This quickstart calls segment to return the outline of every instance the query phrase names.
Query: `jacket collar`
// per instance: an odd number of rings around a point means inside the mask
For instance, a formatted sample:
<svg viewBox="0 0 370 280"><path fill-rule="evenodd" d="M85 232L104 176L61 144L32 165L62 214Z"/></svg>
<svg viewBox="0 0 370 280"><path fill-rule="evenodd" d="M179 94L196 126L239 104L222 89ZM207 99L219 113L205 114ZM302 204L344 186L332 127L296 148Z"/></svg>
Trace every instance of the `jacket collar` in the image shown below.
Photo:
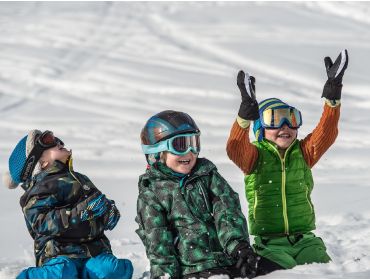
<svg viewBox="0 0 370 280"><path fill-rule="evenodd" d="M21 185L22 188L26 191L31 188L34 184L43 180L46 176L59 173L60 172L67 171L68 169L68 165L60 161L55 161L50 167L38 173L38 174Z"/></svg>

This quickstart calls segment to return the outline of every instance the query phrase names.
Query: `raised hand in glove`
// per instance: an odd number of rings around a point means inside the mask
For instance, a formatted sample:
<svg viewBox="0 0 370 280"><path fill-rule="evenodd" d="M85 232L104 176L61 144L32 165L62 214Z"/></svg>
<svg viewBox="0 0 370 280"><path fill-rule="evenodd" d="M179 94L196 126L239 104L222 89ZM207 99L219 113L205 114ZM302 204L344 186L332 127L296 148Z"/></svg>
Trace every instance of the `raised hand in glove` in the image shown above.
<svg viewBox="0 0 370 280"><path fill-rule="evenodd" d="M106 214L105 217L104 222L105 220L105 230L113 230L113 229L117 224L120 218L120 213L116 206L114 201L112 200L110 200L110 205L109 209Z"/></svg>
<svg viewBox="0 0 370 280"><path fill-rule="evenodd" d="M346 49L341 52L337 58L334 63L332 61L330 57L325 57L324 61L328 78L324 86L322 96L332 101L341 99L342 81L344 73L348 65L348 53Z"/></svg>
<svg viewBox="0 0 370 280"><path fill-rule="evenodd" d="M256 277L258 268L258 264L261 257L256 254L248 243L241 243L237 245L232 254L237 260L236 266L235 266L240 272L240 276L243 278L247 277L248 278L252 278Z"/></svg>
<svg viewBox="0 0 370 280"><path fill-rule="evenodd" d="M242 100L238 114L241 119L248 120L257 120L259 117L258 104L256 100L255 91L255 79L253 76L249 76L249 73L245 74L242 70L240 70L237 77L237 84L241 93ZM247 81L247 86L245 85Z"/></svg>

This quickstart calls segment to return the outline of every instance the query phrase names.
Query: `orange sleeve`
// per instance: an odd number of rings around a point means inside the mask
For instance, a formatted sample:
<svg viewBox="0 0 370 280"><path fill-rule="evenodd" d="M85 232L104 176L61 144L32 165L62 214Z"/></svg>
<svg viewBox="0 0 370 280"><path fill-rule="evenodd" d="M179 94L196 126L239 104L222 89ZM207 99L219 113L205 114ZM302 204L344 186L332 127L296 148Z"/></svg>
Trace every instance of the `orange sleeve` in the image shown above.
<svg viewBox="0 0 370 280"><path fill-rule="evenodd" d="M229 157L245 174L249 174L251 172L258 157L258 151L256 147L250 142L249 137L249 126L245 128L240 127L236 120L231 129L229 138L227 142L227 146L226 150Z"/></svg>
<svg viewBox="0 0 370 280"><path fill-rule="evenodd" d="M338 134L338 125L340 113L340 104L336 107L331 107L326 104L325 103L323 112L319 123L314 130L301 141L301 147L306 163L312 168L318 161L321 157L329 148L334 142Z"/></svg>

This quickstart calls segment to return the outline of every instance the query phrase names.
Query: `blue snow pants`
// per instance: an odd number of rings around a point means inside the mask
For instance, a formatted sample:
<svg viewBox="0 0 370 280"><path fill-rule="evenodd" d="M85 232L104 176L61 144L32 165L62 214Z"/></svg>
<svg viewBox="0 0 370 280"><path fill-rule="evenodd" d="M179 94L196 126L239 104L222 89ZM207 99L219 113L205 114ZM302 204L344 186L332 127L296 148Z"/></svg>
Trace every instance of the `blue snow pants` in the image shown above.
<svg viewBox="0 0 370 280"><path fill-rule="evenodd" d="M80 278L87 279L132 279L133 267L131 261L127 259L118 259L113 254L103 253L95 257L89 258L82 258L74 259L63 256L59 256L50 260L40 267L31 267L24 270L17 276L17 279L76 279Z"/></svg>

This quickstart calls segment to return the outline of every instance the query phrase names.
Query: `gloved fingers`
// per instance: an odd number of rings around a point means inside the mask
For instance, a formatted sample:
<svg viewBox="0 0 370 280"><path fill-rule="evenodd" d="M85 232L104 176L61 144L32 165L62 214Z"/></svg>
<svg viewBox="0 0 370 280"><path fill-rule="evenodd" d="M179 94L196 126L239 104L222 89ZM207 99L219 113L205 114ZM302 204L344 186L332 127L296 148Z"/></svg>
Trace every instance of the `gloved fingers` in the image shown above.
<svg viewBox="0 0 370 280"><path fill-rule="evenodd" d="M105 207L107 207L108 201L105 197L105 195L102 195L99 200L95 203L93 209L92 207L92 211L100 211L100 208Z"/></svg>
<svg viewBox="0 0 370 280"><path fill-rule="evenodd" d="M99 217L105 213L107 209L107 205L105 204L103 204L100 208L95 210L93 215L96 217Z"/></svg>
<svg viewBox="0 0 370 280"><path fill-rule="evenodd" d="M332 63L330 58L328 59L326 58L324 59L326 67L330 64L331 61L332 65L328 68L327 69L327 74L329 79L336 79L336 78L341 80L345 70L346 70L348 63L348 53L346 49L339 54L334 63Z"/></svg>
<svg viewBox="0 0 370 280"><path fill-rule="evenodd" d="M324 59L325 67L327 71L328 72L331 67L332 67L333 63L330 57L325 57Z"/></svg>
<svg viewBox="0 0 370 280"><path fill-rule="evenodd" d="M251 99L254 101L256 100L255 87L255 82L256 80L254 76L251 76L247 75L249 76L248 81L250 92Z"/></svg>
<svg viewBox="0 0 370 280"><path fill-rule="evenodd" d="M93 210L94 208L98 208L100 203L102 202L104 195L102 195L102 194L88 202L87 207L88 210Z"/></svg>
<svg viewBox="0 0 370 280"><path fill-rule="evenodd" d="M111 211L109 215L109 218L105 229L108 230L112 230L117 224L120 218L120 216L119 212L115 211L113 212Z"/></svg>
<svg viewBox="0 0 370 280"><path fill-rule="evenodd" d="M241 268L240 273L240 274L242 278L246 278L246 277L250 279L255 278L257 274L257 270L252 269L247 265L245 265Z"/></svg>
<svg viewBox="0 0 370 280"><path fill-rule="evenodd" d="M348 51L345 49L344 49L337 58L335 64L338 61L339 66L338 67L336 74L335 73L335 78L340 77L338 76L342 77L348 65Z"/></svg>
<svg viewBox="0 0 370 280"><path fill-rule="evenodd" d="M244 85L245 88L245 75L244 71L240 70L238 73L237 78L237 84L239 87Z"/></svg>
<svg viewBox="0 0 370 280"><path fill-rule="evenodd" d="M108 223L108 229L111 230L116 226L120 218L120 216L114 216Z"/></svg>
<svg viewBox="0 0 370 280"><path fill-rule="evenodd" d="M237 77L237 84L241 93L242 99L242 101L252 102L250 95L249 88L249 79L248 81L249 76L247 72L247 78L245 72L241 70L240 70ZM245 84L246 79L248 82L248 87L246 87L246 82Z"/></svg>
<svg viewBox="0 0 370 280"><path fill-rule="evenodd" d="M247 265L243 265L240 270L240 274L242 278L248 277L247 276L248 272L247 274L248 267Z"/></svg>
<svg viewBox="0 0 370 280"><path fill-rule="evenodd" d="M245 261L245 259L241 258L239 258L236 264L236 268L239 269L240 269Z"/></svg>

